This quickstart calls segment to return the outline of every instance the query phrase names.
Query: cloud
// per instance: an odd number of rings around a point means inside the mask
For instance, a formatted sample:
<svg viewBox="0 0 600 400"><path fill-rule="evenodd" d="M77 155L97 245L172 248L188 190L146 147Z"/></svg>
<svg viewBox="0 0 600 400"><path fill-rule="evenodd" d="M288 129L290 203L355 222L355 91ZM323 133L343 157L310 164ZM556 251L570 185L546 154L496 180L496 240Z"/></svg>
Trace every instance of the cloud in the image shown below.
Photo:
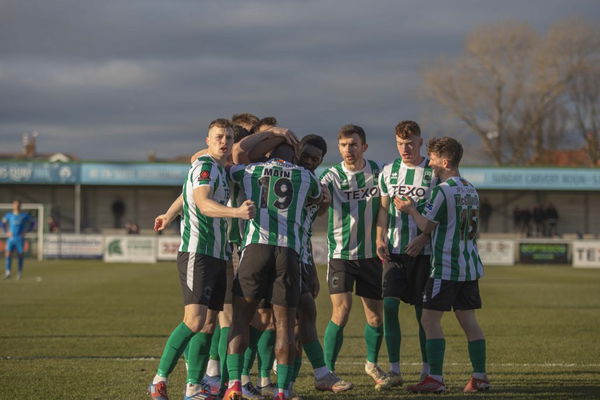
<svg viewBox="0 0 600 400"><path fill-rule="evenodd" d="M160 157L174 156L194 148L210 119L248 110L261 116L273 115L300 134L322 133L334 148L337 129L349 121L366 127L370 145L369 155L388 160L396 155L389 136L398 120L427 118L425 101L419 96L421 69L442 54L453 55L459 51L465 34L478 25L516 17L540 29L567 15L580 14L595 21L600 20L600 7L590 2L553 0L485 2L471 0L398 2L389 0L369 2L355 0L293 1L265 1L127 0L86 1L4 0L0 9L0 143L3 152L20 148L20 133L39 130L41 151L67 151L90 159L144 159L149 149L155 149ZM326 156L329 162L339 159L333 150Z"/></svg>

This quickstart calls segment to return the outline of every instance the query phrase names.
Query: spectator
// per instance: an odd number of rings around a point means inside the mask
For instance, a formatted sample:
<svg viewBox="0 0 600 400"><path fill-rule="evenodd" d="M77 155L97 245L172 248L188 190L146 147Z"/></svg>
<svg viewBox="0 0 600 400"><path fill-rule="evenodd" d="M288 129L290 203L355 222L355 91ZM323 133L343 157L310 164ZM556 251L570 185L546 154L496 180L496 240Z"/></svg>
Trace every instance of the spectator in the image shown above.
<svg viewBox="0 0 600 400"><path fill-rule="evenodd" d="M111 206L111 210L114 218L114 228L120 228L122 225L122 217L123 217L125 213L126 207L125 203L119 198L117 197Z"/></svg>
<svg viewBox="0 0 600 400"><path fill-rule="evenodd" d="M130 221L128 221L125 226L125 227L127 234L138 234L140 233L140 229L138 225L137 224Z"/></svg>
<svg viewBox="0 0 600 400"><path fill-rule="evenodd" d="M513 228L515 232L519 232L521 231L522 217L522 212L518 206L515 206L513 210Z"/></svg>
<svg viewBox="0 0 600 400"><path fill-rule="evenodd" d="M50 216L48 220L48 228L50 233L57 233L59 230L59 225L57 221L54 217Z"/></svg>
<svg viewBox="0 0 600 400"><path fill-rule="evenodd" d="M529 209L525 209L521 211L521 233L525 234L526 238L531 236L531 228L530 223L532 218L532 214L530 210Z"/></svg>
<svg viewBox="0 0 600 400"><path fill-rule="evenodd" d="M557 211L555 207L552 203L549 203L545 211L546 220L547 222L547 232L550 237L558 236L557 227L557 223L559 216Z"/></svg>
<svg viewBox="0 0 600 400"><path fill-rule="evenodd" d="M533 212L533 220L535 224L536 236L539 237L545 236L546 231L545 226L546 218L545 211L542 205L539 204L534 207Z"/></svg>
<svg viewBox="0 0 600 400"><path fill-rule="evenodd" d="M492 207L487 198L483 198L481 203L480 206L480 210L481 224L483 231L484 232L488 232L489 220L493 211Z"/></svg>

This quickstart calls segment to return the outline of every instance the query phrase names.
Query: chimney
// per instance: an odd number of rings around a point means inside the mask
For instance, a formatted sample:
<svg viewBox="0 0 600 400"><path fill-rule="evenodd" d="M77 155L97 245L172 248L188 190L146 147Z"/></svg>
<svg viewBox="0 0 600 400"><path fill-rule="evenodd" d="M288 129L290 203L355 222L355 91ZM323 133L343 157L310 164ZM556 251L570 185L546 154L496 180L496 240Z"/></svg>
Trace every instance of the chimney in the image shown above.
<svg viewBox="0 0 600 400"><path fill-rule="evenodd" d="M36 154L36 139L38 135L38 132L34 131L30 134L26 133L23 134L23 152L25 156L25 158L34 158Z"/></svg>

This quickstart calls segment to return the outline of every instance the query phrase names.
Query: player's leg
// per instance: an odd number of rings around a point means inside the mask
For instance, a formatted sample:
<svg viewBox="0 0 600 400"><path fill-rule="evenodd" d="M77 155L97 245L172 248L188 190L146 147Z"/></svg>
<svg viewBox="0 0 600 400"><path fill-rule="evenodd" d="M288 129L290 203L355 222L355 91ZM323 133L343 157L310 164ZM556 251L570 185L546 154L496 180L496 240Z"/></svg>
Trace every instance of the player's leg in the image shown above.
<svg viewBox="0 0 600 400"><path fill-rule="evenodd" d="M11 277L12 265L12 254L16 248L16 245L13 239L10 238L6 240L5 259L5 270L4 279L8 279Z"/></svg>
<svg viewBox="0 0 600 400"><path fill-rule="evenodd" d="M210 387L202 381L207 366L213 334L215 330L217 323L218 310L208 309L207 313L206 320L199 332L195 334L189 342L185 353L187 365L186 392L184 399L192 400L201 396L209 396L211 392Z"/></svg>
<svg viewBox="0 0 600 400"><path fill-rule="evenodd" d="M233 304L233 315L231 329L229 335L228 353L226 360L229 377L228 388L223 398L227 400L239 400L242 396L241 373L243 361L243 356L249 341L249 325L256 310L259 299L267 297L272 280L270 266L274 264L275 257L272 246L257 244L251 244L244 249L240 261L240 266L234 279L233 289L234 293Z"/></svg>
<svg viewBox="0 0 600 400"><path fill-rule="evenodd" d="M331 371L335 371L335 363L343 343L343 333L352 305L352 292L354 285L356 270L351 261L339 259L331 259L328 265L327 280L332 306L332 315L330 320L327 325L324 336L324 354L326 365Z"/></svg>
<svg viewBox="0 0 600 400"><path fill-rule="evenodd" d="M273 285L271 301L273 305L273 313L276 330L276 338L275 351L277 362L277 379L278 399L288 399L288 388L294 372L295 344L294 328L296 317L296 311L299 300L301 288L301 276L298 255L294 250L286 247L276 247L275 278Z"/></svg>
<svg viewBox="0 0 600 400"><path fill-rule="evenodd" d="M407 277L409 298L406 301L414 306L415 310L415 316L417 320L419 328L419 340L422 362L421 381L430 373L430 368L427 360L426 349L426 335L421 322L423 298L425 287L429 277L430 263L430 255L418 255L409 266Z"/></svg>
<svg viewBox="0 0 600 400"><path fill-rule="evenodd" d="M446 388L443 381L443 365L445 349L445 339L441 324L441 320L444 312L450 311L454 302L456 294L456 287L455 282L445 281L438 279L429 278L426 285L423 298L423 310L421 318L421 322L426 335L426 348L427 358L430 368L430 374L418 383L407 387L407 390L414 392L433 392L438 393L445 392Z"/></svg>
<svg viewBox="0 0 600 400"><path fill-rule="evenodd" d="M364 334L367 350L367 357L365 365L365 371L374 381L376 390L384 389L389 387L393 384L390 378L377 364L379 351L383 340L383 301L382 297L383 291L383 267L381 261L377 258L371 258L358 260L358 275L356 283L356 292L361 298L366 319Z"/></svg>
<svg viewBox="0 0 600 400"><path fill-rule="evenodd" d="M16 247L18 263L18 268L17 279L21 279L22 277L23 270L24 264L24 244L25 240L22 238L16 241Z"/></svg>
<svg viewBox="0 0 600 400"><path fill-rule="evenodd" d="M164 348L157 371L149 390L151 397L155 400L167 399L167 378L174 368L189 342L195 334L199 332L205 320L208 308L206 304L201 304L202 291L202 269L207 260L199 254L193 253L183 253L179 252L177 261L180 281L185 306L183 322L178 325L171 333Z"/></svg>
<svg viewBox="0 0 600 400"><path fill-rule="evenodd" d="M269 299L260 299L256 316L258 329L260 331L256 346L256 350L258 357L258 363L259 379L257 387L260 392L265 396L273 397L277 392L276 387L271 381L271 370L273 366L275 358L275 352L276 334L272 306Z"/></svg>
<svg viewBox="0 0 600 400"><path fill-rule="evenodd" d="M402 384L402 377L400 367L401 331L399 317L399 308L402 292L406 285L406 279L401 279L405 276L401 259L397 256L392 256L392 261L383 263L383 306L384 334L390 367L389 375L393 386L398 386Z"/></svg>
<svg viewBox="0 0 600 400"><path fill-rule="evenodd" d="M473 369L472 376L464 389L465 392L471 392L486 391L490 389L490 384L486 374L486 343L484 334L476 318L476 309L481 308L481 300L479 294L478 281L468 281L463 283L457 297L455 311L455 315L467 337L469 357L471 361Z"/></svg>
<svg viewBox="0 0 600 400"><path fill-rule="evenodd" d="M218 348L220 362L219 385L225 389L229 379L226 360L227 360L227 352L228 340L231 327L233 312L233 308L232 304L224 304L224 310L219 315L219 324L221 328L221 332L219 342L219 350Z"/></svg>
<svg viewBox="0 0 600 400"><path fill-rule="evenodd" d="M312 294L316 293L317 278L314 264L302 264L302 286L300 299L297 312L298 322L298 333L304 350L313 369L315 380L315 388L324 391L340 392L352 389L353 385L349 382L342 380L327 368L325 361L323 349L319 339L316 327L316 322L317 312L315 300Z"/></svg>

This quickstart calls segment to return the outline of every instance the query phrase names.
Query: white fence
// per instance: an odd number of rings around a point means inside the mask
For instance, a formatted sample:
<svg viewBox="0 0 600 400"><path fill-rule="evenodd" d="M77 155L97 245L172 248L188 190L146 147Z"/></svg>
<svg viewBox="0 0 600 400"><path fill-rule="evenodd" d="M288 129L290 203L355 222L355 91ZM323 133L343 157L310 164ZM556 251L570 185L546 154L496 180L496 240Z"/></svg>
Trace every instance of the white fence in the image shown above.
<svg viewBox="0 0 600 400"><path fill-rule="evenodd" d="M44 258L75 258L102 259L107 262L132 262L153 263L157 261L171 261L176 260L180 240L179 236L131 235L47 234L44 238ZM478 248L484 265L545 264L570 264L574 267L583 268L600 268L600 240L523 239L495 239L487 238L478 240ZM327 264L327 243L325 237L315 236L312 241L314 258L317 264Z"/></svg>

